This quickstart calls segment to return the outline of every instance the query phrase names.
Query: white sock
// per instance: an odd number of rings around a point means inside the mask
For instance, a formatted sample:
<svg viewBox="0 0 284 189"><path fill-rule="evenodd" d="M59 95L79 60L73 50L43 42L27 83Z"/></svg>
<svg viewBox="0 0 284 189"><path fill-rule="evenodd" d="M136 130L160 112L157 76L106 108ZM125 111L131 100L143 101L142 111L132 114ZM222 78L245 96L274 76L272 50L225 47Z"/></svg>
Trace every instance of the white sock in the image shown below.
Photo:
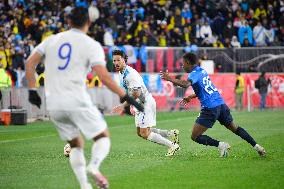
<svg viewBox="0 0 284 189"><path fill-rule="evenodd" d="M169 137L171 133L169 130L164 130L156 128L150 128L150 132L151 131L155 133L159 134L163 137Z"/></svg>
<svg viewBox="0 0 284 189"><path fill-rule="evenodd" d="M147 139L148 140L152 142L153 142L163 145L170 147L173 147L174 145L171 141L165 138L159 134L152 132L151 131Z"/></svg>
<svg viewBox="0 0 284 189"><path fill-rule="evenodd" d="M76 148L72 148L69 157L69 161L77 179L80 184L81 188L84 186L86 186L88 183L86 169L86 161L84 156L84 152L82 148L74 147Z"/></svg>
<svg viewBox="0 0 284 189"><path fill-rule="evenodd" d="M106 137L104 137L99 139L93 144L91 154L91 158L90 162L88 166L88 171L90 171L94 174L98 173L99 171L100 173L99 168L102 162L106 157L108 154L110 150L111 142L110 143L110 138Z"/></svg>

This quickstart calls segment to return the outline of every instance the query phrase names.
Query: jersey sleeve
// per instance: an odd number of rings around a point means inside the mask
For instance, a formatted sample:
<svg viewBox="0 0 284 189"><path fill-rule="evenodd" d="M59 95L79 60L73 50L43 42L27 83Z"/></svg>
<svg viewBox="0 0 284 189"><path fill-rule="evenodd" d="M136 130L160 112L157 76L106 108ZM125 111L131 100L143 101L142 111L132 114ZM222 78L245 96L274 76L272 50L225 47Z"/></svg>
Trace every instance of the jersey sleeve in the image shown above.
<svg viewBox="0 0 284 189"><path fill-rule="evenodd" d="M43 41L37 46L36 47L34 50L34 52L37 52L43 56L46 54L46 47L49 42L54 36L55 35L52 35L50 36Z"/></svg>
<svg viewBox="0 0 284 189"><path fill-rule="evenodd" d="M103 49L101 45L99 44L101 43L95 42L93 44L92 42L91 48L89 50L90 57L89 60L91 66L100 65L101 65L105 66L106 64L105 58L105 54Z"/></svg>
<svg viewBox="0 0 284 189"><path fill-rule="evenodd" d="M194 84L198 81L199 77L198 73L194 71L194 72L189 73L188 76L188 81L189 81L193 84Z"/></svg>

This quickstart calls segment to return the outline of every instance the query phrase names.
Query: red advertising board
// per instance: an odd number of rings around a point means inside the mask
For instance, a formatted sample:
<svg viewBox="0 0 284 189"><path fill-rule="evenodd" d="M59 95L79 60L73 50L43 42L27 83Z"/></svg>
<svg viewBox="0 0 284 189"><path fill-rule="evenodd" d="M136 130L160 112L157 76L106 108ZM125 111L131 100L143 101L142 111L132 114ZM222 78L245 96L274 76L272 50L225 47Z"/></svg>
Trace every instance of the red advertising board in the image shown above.
<svg viewBox="0 0 284 189"><path fill-rule="evenodd" d="M228 106L232 108L235 107L235 95L234 91L236 80L236 75L232 73L226 74L217 74L209 75L212 81L224 99ZM279 108L284 107L284 72L279 74L267 74L267 78L270 78L272 84L268 88L268 92L266 102L266 107L275 107ZM243 107L247 107L248 101L248 96L250 99L250 103L252 108L258 108L260 101L260 96L257 89L254 86L254 82L260 75L256 73L251 73L249 74L243 74L245 81L245 91L243 95ZM175 96L176 90L175 86L171 83L163 80L163 88L162 93L153 93L153 95L156 100L157 104L157 108L161 110L170 108L172 102L176 100ZM200 105L197 99L190 102L188 108L199 108ZM190 86L186 91L184 95L186 96L193 93L192 89ZM183 77L185 80L187 75L186 74Z"/></svg>

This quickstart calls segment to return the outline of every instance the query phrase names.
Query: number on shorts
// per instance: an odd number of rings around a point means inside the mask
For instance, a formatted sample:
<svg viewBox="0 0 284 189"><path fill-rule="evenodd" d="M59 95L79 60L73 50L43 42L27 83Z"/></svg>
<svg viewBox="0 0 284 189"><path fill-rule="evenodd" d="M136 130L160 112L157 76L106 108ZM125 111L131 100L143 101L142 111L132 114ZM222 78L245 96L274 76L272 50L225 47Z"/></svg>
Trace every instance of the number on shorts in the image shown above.
<svg viewBox="0 0 284 189"><path fill-rule="evenodd" d="M65 70L67 67L71 59L72 47L70 43L65 43L61 45L58 51L58 55L60 59L65 60L66 60L65 64L62 66L58 66L58 69L61 70Z"/></svg>

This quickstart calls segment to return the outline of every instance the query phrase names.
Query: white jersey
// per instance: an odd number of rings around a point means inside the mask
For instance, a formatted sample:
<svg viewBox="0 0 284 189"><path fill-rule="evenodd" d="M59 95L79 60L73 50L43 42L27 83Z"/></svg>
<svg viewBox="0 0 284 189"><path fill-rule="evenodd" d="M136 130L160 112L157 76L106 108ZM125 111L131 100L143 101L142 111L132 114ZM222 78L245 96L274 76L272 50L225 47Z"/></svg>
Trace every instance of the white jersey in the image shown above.
<svg viewBox="0 0 284 189"><path fill-rule="evenodd" d="M151 94L152 93L149 93L144 83L142 78L138 72L130 66L126 66L126 67L122 73L119 73L121 85L131 97L132 95L133 90L139 89L141 90L141 94L138 99L139 102L143 103L144 107L144 112L140 112L134 108L135 112L135 123L136 127L142 128L146 128L151 127L156 125L156 103L154 99Z"/></svg>
<svg viewBox="0 0 284 189"><path fill-rule="evenodd" d="M121 74L119 71L119 76L121 85L131 97L132 95L133 90L137 89L141 89L141 94L139 98L139 101L143 103L145 103L146 98L151 97L152 97L151 93L149 93L144 83L142 78L138 72L136 70L129 66L126 66L126 67Z"/></svg>
<svg viewBox="0 0 284 189"><path fill-rule="evenodd" d="M67 31L50 36L35 48L36 51L44 56L45 72L45 89L47 108L49 110L67 110L71 111L83 109L93 106L91 99L87 91L86 83L85 83L87 74L93 65L105 65L105 57L103 49L101 45L81 31L76 29L72 29Z"/></svg>

